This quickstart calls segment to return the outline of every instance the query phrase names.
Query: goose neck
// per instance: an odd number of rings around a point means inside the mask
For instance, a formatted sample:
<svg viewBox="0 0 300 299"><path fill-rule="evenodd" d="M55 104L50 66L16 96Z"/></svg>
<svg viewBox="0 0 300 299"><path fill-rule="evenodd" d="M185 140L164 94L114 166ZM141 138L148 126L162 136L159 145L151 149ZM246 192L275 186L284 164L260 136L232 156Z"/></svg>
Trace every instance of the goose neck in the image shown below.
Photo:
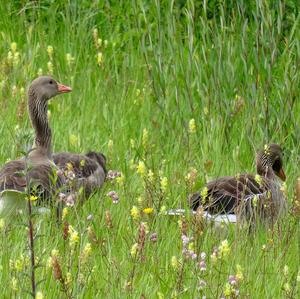
<svg viewBox="0 0 300 299"><path fill-rule="evenodd" d="M49 126L47 114L48 108L47 99L43 98L42 96L38 96L32 89L29 93L29 97L28 108L31 121L32 125L34 129L35 133L34 147L35 147L43 152L46 152L47 156L51 158L51 141L52 135L50 126Z"/></svg>

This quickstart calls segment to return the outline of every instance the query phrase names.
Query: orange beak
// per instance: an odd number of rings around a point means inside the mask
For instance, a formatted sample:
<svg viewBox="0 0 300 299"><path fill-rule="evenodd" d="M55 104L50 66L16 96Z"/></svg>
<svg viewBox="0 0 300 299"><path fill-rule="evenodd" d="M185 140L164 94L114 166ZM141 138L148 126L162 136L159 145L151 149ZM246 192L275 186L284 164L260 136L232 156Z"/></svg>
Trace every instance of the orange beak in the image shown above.
<svg viewBox="0 0 300 299"><path fill-rule="evenodd" d="M282 181L285 181L286 180L286 176L282 167L277 174L279 178L281 178Z"/></svg>
<svg viewBox="0 0 300 299"><path fill-rule="evenodd" d="M59 93L67 93L72 91L72 88L59 83L57 83L58 85L58 89Z"/></svg>

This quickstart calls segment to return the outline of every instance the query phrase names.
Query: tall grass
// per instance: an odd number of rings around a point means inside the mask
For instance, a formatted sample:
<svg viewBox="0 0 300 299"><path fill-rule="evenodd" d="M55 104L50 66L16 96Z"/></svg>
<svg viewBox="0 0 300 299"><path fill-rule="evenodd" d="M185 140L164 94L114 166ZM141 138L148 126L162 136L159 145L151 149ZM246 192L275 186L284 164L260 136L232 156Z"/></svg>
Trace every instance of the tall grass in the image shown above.
<svg viewBox="0 0 300 299"><path fill-rule="evenodd" d="M254 235L234 228L216 230L189 216L179 219L166 216L161 208L186 207L187 194L201 187L209 178L255 170L254 151L270 141L284 146L289 206L292 206L294 181L299 174L299 81L300 49L299 10L296 1L276 1L271 4L266 1L140 1L46 1L5 1L0 7L0 81L1 85L0 100L0 163L19 157L32 143L32 133L26 109L26 95L23 91L39 72L46 74L53 68L53 77L73 87L71 95L53 100L50 107L54 151L74 151L101 150L107 155L110 169L119 169L123 175L116 180L107 182L105 187L81 206L68 210L63 228L56 225L52 217L34 216L35 242L35 253L40 267L36 268L37 289L46 298L195 298L235 297L238 289L242 298L297 298L299 294L299 250L300 242L299 219L289 213L280 224L268 229L261 228ZM6 219L1 222L1 281L0 292L4 298L26 298L30 289L27 230L23 225L25 219L21 216L16 219ZM195 260L183 256L182 233L194 238L189 248L198 255ZM113 189L119 194L120 202L116 205L106 194ZM206 270L200 270L201 252L206 252ZM196 129L190 133L189 124L191 119L195 120ZM235 275L236 284L227 282L230 275ZM49 45L53 46L53 55L46 52ZM223 240L228 240L229 252L224 246ZM143 212L144 208L154 208L148 213Z"/></svg>

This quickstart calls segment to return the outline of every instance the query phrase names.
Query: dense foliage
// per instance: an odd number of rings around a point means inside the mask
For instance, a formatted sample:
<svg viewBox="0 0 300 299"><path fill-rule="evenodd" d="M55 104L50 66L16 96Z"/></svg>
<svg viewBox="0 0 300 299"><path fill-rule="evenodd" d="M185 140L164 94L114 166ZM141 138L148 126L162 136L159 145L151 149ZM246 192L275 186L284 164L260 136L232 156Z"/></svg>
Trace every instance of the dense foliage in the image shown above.
<svg viewBox="0 0 300 299"><path fill-rule="evenodd" d="M74 88L70 95L54 99L49 108L49 115L54 134L54 151L75 151L100 150L107 154L109 169L118 169L122 174L117 179L107 181L106 186L84 204L64 211L64 224L60 227L50 216L34 216L34 227L38 237L35 241L38 266L36 270L38 298L127 298L235 298L239 290L240 298L299 298L299 279L300 243L299 210L293 196L293 186L299 173L300 128L299 123L300 108L299 85L300 46L299 1L138 1L44 1L2 1L0 24L0 163L19 157L31 146L33 137L26 106L26 87L39 74L49 74ZM255 150L270 141L284 146L288 196L290 211L279 224L248 234L247 229L226 228L217 230L203 223L202 219L189 216L178 218L165 215L165 209L181 207L186 208L187 196L210 179L222 175L255 171ZM27 228L23 225L26 215L1 221L1 250L0 292L6 298L26 298L31 290L29 274ZM115 190L120 198L116 205L107 194Z"/></svg>

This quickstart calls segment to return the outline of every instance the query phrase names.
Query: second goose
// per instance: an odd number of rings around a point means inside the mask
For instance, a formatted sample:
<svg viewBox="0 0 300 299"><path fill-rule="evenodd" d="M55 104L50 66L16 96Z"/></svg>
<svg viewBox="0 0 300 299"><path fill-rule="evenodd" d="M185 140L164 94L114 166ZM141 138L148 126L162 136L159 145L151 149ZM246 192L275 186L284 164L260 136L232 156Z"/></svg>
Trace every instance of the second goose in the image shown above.
<svg viewBox="0 0 300 299"><path fill-rule="evenodd" d="M286 200L278 178L285 182L286 177L283 168L283 152L280 146L276 144L265 145L264 150L260 150L257 154L256 161L257 175L247 174L241 174L234 176L221 177L208 183L201 191L190 196L190 206L194 210L201 206L207 212L212 215L229 214L236 214L238 219L242 217L250 218L258 216L262 219L277 219L286 208Z"/></svg>

